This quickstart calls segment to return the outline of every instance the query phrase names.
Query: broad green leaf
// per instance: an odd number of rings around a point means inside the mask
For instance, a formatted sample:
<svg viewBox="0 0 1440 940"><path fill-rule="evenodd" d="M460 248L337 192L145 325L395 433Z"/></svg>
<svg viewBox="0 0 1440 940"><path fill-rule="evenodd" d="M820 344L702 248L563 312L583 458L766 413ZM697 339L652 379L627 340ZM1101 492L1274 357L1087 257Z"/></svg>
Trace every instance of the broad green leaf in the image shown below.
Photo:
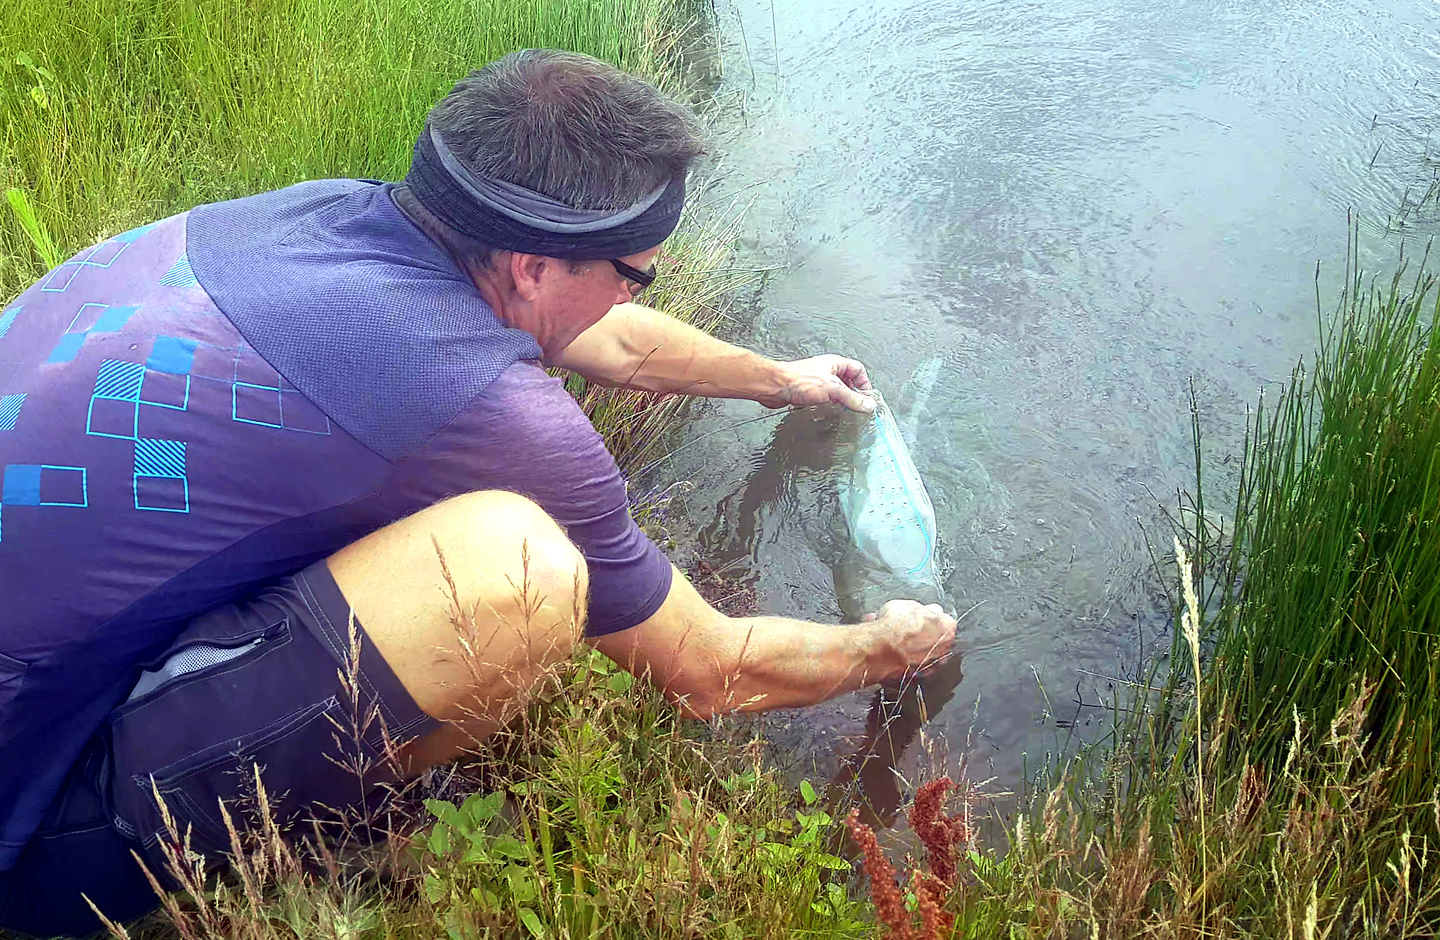
<svg viewBox="0 0 1440 940"><path fill-rule="evenodd" d="M542 923L534 911L526 907L521 907L518 911L518 915L521 921L534 937L539 938L543 938L547 935Z"/></svg>
<svg viewBox="0 0 1440 940"><path fill-rule="evenodd" d="M426 809L443 823L452 827L463 830L463 821L458 809L450 803L442 800L426 799L424 803Z"/></svg>
<svg viewBox="0 0 1440 940"><path fill-rule="evenodd" d="M506 868L506 875L512 896L517 902L524 903L533 902L538 895L538 888L530 871L527 867L512 864Z"/></svg>
<svg viewBox="0 0 1440 940"><path fill-rule="evenodd" d="M487 823L503 810L504 798L503 792L496 792L488 795L472 794L466 798L461 808L464 816L475 824L477 828Z"/></svg>
<svg viewBox="0 0 1440 940"><path fill-rule="evenodd" d="M800 784L800 790L802 797L807 805L812 805L818 800L818 795L812 785L808 780L802 780Z"/></svg>
<svg viewBox="0 0 1440 940"><path fill-rule="evenodd" d="M852 867L848 861L832 855L823 853L818 853L813 857L816 864L821 867L833 870L850 870Z"/></svg>
<svg viewBox="0 0 1440 940"><path fill-rule="evenodd" d="M529 859L529 853L525 844L509 834L501 834L494 839L491 845L491 850L495 856L516 859Z"/></svg>

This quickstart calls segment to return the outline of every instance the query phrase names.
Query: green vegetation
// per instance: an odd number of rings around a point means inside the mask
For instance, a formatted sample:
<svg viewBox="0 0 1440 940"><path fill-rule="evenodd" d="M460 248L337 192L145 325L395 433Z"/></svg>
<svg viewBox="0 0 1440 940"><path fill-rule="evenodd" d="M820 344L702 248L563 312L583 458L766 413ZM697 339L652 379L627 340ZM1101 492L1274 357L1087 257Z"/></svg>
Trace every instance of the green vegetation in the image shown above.
<svg viewBox="0 0 1440 940"><path fill-rule="evenodd" d="M0 189L19 189L34 211L35 228L7 209L0 209L0 297L11 298L53 263L47 240L61 258L135 225L199 204L284 186L299 180L343 176L395 179L404 174L423 115L465 72L519 47L563 47L596 55L673 89L678 84L680 46L693 28L696 5L688 0L604 0L579 4L553 0L353 0L342 3L301 0L14 0L0 19L0 112L5 130L0 146Z"/></svg>
<svg viewBox="0 0 1440 940"><path fill-rule="evenodd" d="M1368 290L1355 271L1338 321L1310 374L1297 368L1289 388L1269 416L1257 414L1240 498L1235 541L1218 580L1230 588L1215 626L1214 688L1233 697L1239 718L1258 732L1256 756L1274 765L1288 749L1295 712L1324 729L1344 710L1357 682L1373 684L1366 748L1378 755L1404 750L1407 767L1388 784L1397 803L1419 804L1432 798L1437 780L1434 750L1440 713L1437 633L1440 629L1440 334L1422 329L1432 310L1425 301L1434 281L1422 276L1406 289L1397 274L1388 291Z"/></svg>
<svg viewBox="0 0 1440 940"><path fill-rule="evenodd" d="M1054 789L1039 794L1015 827L1008 854L1001 860L972 859L968 883L951 898L964 936L1239 937L1280 938L1435 936L1440 927L1440 771L1433 754L1440 687L1440 335L1432 328L1440 307L1433 277L1376 288L1353 273L1313 368L1299 367L1274 406L1256 411L1249 437L1231 532L1206 513L1198 471L1195 500L1179 516L1175 643L1165 667L1118 705L1112 741L1058 769Z"/></svg>

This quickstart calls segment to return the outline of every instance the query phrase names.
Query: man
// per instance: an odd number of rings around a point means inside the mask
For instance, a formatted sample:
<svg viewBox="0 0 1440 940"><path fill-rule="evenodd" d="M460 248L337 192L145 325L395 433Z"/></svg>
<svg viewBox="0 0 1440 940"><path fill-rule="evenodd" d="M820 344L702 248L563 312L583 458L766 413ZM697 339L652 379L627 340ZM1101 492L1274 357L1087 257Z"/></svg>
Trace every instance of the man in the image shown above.
<svg viewBox="0 0 1440 940"><path fill-rule="evenodd" d="M925 666L950 649L956 625L936 608L892 601L869 623L840 627L772 618L729 619L710 608L630 520L623 481L595 431L542 362L615 386L753 399L770 408L835 401L864 410L868 383L861 364L834 355L781 364L723 343L629 301L654 278L654 260L682 211L685 172L702 147L689 115L645 84L583 55L528 50L495 62L461 82L430 114L404 185L330 179L202 208L114 237L54 270L0 314L0 604L0 925L43 935L94 928L82 891L112 918L132 917L155 904L130 850L162 869L159 795L201 852L220 854L228 843L219 803L243 798L249 769L258 765L282 821L361 800L350 764L377 761L389 740L400 742L399 773L413 775L482 742L540 673L584 640L661 688L689 715L806 705ZM347 753L333 735L354 706L376 713Z"/></svg>

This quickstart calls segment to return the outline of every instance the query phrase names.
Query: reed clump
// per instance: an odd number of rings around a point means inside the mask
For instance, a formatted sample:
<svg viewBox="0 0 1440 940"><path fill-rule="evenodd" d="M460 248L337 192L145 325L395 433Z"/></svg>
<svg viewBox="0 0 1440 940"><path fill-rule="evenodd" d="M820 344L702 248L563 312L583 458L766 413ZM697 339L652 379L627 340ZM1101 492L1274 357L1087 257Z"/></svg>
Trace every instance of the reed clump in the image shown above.
<svg viewBox="0 0 1440 940"><path fill-rule="evenodd" d="M1261 403L1251 422L1231 528L1222 531L1206 517L1197 464L1197 489L1183 514L1175 555L1181 573L1171 655L1116 705L1114 733L1108 744L1055 769L1052 788L1033 794L1002 858L967 855L956 930L967 937L1033 936L1301 938L1435 936L1440 930L1440 770L1434 757L1440 653L1440 306L1435 279L1427 274L1366 283L1351 263L1342 297L1313 366L1300 365L1274 404Z"/></svg>
<svg viewBox="0 0 1440 940"><path fill-rule="evenodd" d="M1311 370L1298 366L1284 395L1255 413L1238 500L1234 539L1218 577L1226 590L1211 631L1216 645L1208 679L1214 690L1232 696L1238 719L1256 734L1247 744L1256 761L1279 767L1295 741L1293 714L1324 731L1349 707L1357 680L1370 689L1363 737L1367 755L1389 762L1406 757L1387 784L1394 803L1418 806L1430 801L1440 780L1434 755L1440 712L1440 336L1433 327L1440 301L1432 298L1436 280L1423 272L1408 280L1398 272L1387 286L1370 283L1352 266L1336 319Z"/></svg>

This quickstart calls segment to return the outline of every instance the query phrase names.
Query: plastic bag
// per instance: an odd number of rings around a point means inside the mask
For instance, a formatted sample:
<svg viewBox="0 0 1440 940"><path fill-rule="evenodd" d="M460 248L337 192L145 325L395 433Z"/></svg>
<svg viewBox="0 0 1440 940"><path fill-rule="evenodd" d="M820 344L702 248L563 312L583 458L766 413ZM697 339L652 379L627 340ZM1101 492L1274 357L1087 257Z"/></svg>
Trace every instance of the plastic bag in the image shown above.
<svg viewBox="0 0 1440 940"><path fill-rule="evenodd" d="M844 591L859 607L874 611L884 600L903 598L942 603L943 591L939 583L936 554L937 541L934 509L891 408L877 390L874 394L877 406L860 431L848 468L843 468L838 481L840 507L849 527L851 540L860 557L847 566Z"/></svg>

